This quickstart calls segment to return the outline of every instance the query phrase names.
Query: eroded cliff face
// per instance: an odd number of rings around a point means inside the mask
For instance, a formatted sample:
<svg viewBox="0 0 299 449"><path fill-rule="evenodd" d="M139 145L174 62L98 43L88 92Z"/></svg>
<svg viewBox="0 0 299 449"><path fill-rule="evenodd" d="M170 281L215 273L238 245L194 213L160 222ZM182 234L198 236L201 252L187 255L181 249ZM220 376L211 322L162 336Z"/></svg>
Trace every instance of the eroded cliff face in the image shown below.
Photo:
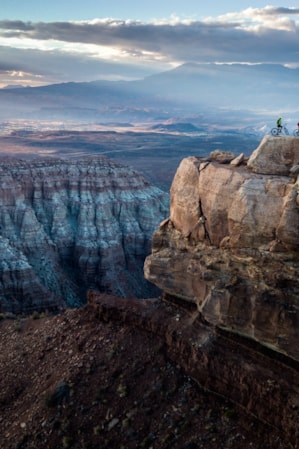
<svg viewBox="0 0 299 449"><path fill-rule="evenodd" d="M156 226L166 215L169 201L167 194L148 184L141 175L127 167L121 166L101 157L72 161L51 159L34 161L8 160L0 162L0 311L17 313L79 305L84 302L86 289L92 287L121 296L146 297L153 294L152 286L143 277L143 264L145 256L149 253L152 234Z"/></svg>
<svg viewBox="0 0 299 449"><path fill-rule="evenodd" d="M299 183L297 177L299 157L299 139L288 137L275 138L266 136L247 162L232 163L223 165L210 158L206 160L190 157L182 161L175 176L171 189L170 217L161 223L153 237L152 254L146 258L144 269L145 277L163 290L164 294L194 303L207 321L221 328L256 340L295 359L299 359L299 313Z"/></svg>

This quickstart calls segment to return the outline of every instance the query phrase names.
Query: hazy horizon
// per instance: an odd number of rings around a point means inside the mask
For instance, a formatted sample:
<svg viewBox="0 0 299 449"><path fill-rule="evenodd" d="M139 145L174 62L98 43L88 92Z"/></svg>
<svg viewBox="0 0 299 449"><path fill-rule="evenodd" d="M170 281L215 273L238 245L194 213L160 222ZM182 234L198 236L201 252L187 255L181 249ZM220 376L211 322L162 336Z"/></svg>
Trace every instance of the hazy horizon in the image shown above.
<svg viewBox="0 0 299 449"><path fill-rule="evenodd" d="M200 5L195 0L163 2L154 1L147 5L138 5L132 1L123 3L118 0L99 2L95 0L74 1L71 6L65 2L53 1L43 9L38 0L25 2L17 0L1 5L0 28L0 88L10 85L38 86L72 81L77 82L101 79L112 80L134 80L172 69L186 63L208 63L277 64L288 67L299 66L298 58L299 8L292 6L280 6L280 2L272 1L270 6L260 1L240 1L236 7L233 1L224 2L218 1Z"/></svg>

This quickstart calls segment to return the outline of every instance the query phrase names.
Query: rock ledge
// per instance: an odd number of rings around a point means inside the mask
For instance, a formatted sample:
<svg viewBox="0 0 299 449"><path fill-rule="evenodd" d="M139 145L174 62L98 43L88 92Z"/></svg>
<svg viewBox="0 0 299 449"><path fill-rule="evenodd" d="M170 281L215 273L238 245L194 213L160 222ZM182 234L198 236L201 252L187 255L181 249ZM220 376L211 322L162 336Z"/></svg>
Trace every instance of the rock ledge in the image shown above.
<svg viewBox="0 0 299 449"><path fill-rule="evenodd" d="M146 258L144 269L145 277L162 289L165 295L176 297L195 304L206 320L220 328L248 337L298 360L299 356L299 313L299 182L288 174L299 159L299 139L290 137L275 139L267 135L248 160L248 165L222 164L193 157L182 160L174 178L171 189L170 217L161 223L153 237L152 254ZM269 173L264 173L265 161L268 157ZM273 146L279 154L272 162Z"/></svg>

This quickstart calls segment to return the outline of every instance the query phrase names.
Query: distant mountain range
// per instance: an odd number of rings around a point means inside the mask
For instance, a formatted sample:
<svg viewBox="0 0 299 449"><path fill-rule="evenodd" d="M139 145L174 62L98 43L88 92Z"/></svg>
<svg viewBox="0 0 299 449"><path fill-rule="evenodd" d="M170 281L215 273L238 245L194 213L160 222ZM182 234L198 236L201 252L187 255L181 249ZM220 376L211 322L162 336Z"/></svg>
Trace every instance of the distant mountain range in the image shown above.
<svg viewBox="0 0 299 449"><path fill-rule="evenodd" d="M98 81L79 83L73 82L36 87L5 88L0 90L0 119L26 118L39 119L68 119L91 120L104 122L113 121L121 122L128 121L160 121L175 117L185 117L194 114L205 116L212 111L221 115L221 120L229 120L227 112L233 110L241 111L237 117L241 118L243 111L268 115L285 113L298 115L299 108L297 98L299 83L299 69L292 69L278 65L212 64L197 64L189 63L169 71L147 77L137 81Z"/></svg>
<svg viewBox="0 0 299 449"><path fill-rule="evenodd" d="M200 129L192 124L190 123L183 123L177 122L179 123L163 123L157 124L152 126L152 129L155 130L167 132L191 133L196 133L200 131Z"/></svg>

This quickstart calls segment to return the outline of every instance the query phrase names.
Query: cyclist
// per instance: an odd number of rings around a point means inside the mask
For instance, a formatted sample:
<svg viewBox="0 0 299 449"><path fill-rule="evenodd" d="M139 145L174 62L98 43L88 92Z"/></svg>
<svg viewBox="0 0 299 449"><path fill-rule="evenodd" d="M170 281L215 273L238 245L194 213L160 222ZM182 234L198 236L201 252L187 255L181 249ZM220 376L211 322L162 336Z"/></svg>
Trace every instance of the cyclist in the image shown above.
<svg viewBox="0 0 299 449"><path fill-rule="evenodd" d="M279 134L282 130L282 118L281 116L277 119L276 124L277 127L278 129Z"/></svg>

